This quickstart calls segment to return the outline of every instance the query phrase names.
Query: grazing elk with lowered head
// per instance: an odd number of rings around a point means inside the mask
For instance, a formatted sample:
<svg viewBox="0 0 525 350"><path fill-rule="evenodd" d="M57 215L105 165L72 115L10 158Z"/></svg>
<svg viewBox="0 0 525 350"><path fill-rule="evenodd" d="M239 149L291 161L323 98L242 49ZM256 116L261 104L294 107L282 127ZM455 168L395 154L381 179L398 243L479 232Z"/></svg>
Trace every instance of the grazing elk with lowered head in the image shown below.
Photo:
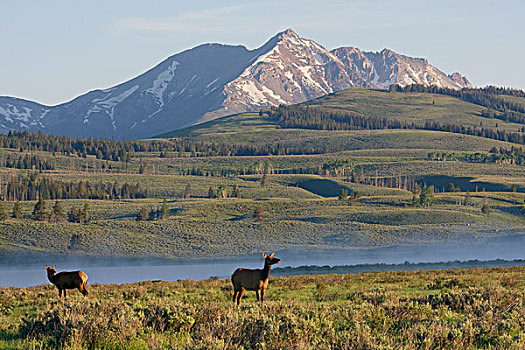
<svg viewBox="0 0 525 350"><path fill-rule="evenodd" d="M281 262L279 258L274 258L274 253L268 256L263 252L263 256L265 260L264 269L251 269L239 268L232 274L231 279L234 291L233 302L239 306L245 290L251 290L256 291L257 299L262 304L264 299L264 295L267 288L271 265Z"/></svg>
<svg viewBox="0 0 525 350"><path fill-rule="evenodd" d="M59 297L62 297L62 291L66 299L67 289L78 289L84 296L88 295L86 283L87 283L88 277L83 271L65 272L61 272L57 274L55 270L56 265L52 267L45 266L47 272L47 276L50 282L54 284L58 288L59 292Z"/></svg>

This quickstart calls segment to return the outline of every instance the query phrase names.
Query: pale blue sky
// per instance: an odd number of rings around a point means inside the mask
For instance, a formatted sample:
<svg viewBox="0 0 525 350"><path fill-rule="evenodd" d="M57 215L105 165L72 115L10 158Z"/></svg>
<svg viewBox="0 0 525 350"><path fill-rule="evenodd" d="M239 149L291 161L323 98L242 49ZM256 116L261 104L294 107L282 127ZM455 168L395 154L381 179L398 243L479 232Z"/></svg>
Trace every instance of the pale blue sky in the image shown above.
<svg viewBox="0 0 525 350"><path fill-rule="evenodd" d="M171 55L205 42L215 42L244 45L251 49L258 47L276 33L290 27L301 36L315 40L328 49L344 46L355 46L368 51L378 51L386 47L403 54L428 58L431 63L447 73L458 71L465 75L477 86L492 84L525 89L525 69L523 65L525 54L525 0L478 1L464 0L382 0L310 1L286 0L236 1L232 0L184 1L152 0L148 1L116 0L99 1L43 0L0 0L0 95L16 96L52 105L69 100L92 89L109 87L139 74Z"/></svg>

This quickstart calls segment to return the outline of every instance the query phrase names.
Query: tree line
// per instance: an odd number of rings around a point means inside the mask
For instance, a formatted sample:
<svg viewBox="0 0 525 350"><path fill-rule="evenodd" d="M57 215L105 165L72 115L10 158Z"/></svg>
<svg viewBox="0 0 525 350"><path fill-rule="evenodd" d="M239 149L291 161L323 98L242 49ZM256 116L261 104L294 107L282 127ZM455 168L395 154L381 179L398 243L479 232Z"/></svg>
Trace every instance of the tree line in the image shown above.
<svg viewBox="0 0 525 350"><path fill-rule="evenodd" d="M312 129L319 130L364 130L414 128L406 123L393 119L377 116L366 116L356 112L347 111L343 112L330 110L304 105L281 106L272 108L268 113L268 117L278 123L281 127L286 128Z"/></svg>
<svg viewBox="0 0 525 350"><path fill-rule="evenodd" d="M473 103L487 107L500 112L512 111L523 114L525 113L525 102L521 102L514 100L504 98L504 96L521 97L525 97L525 92L521 90L505 88L501 88L493 86L489 86L481 88L466 88L459 90L438 87L433 85L429 86L418 84L413 84L402 87L398 85L393 85L390 87L390 91L402 92L419 92L439 94L455 97Z"/></svg>
<svg viewBox="0 0 525 350"><path fill-rule="evenodd" d="M445 161L458 160L473 163L491 163L508 164L525 165L525 153L521 147L516 147L512 146L509 150L503 147L493 147L490 149L488 154L483 152L463 153L458 154L451 152L429 152L427 156L429 160L438 161Z"/></svg>
<svg viewBox="0 0 525 350"><path fill-rule="evenodd" d="M219 142L200 142L184 139L145 140L131 141L118 141L105 139L91 138L83 139L49 135L41 132L35 133L27 131L11 131L0 135L0 148L17 149L21 152L36 151L42 151L69 156L83 157L92 156L102 160L115 161L127 163L132 157L136 157L137 153L152 152L158 152L161 158L166 158L171 156L182 157L242 156L294 155L327 153L330 147L322 146L300 147L288 146L281 143L262 145L242 145Z"/></svg>
<svg viewBox="0 0 525 350"><path fill-rule="evenodd" d="M351 112L332 111L320 108L298 105L292 106L281 106L272 108L268 114L269 118L276 121L282 128L295 128L325 130L365 130L388 129L415 129L448 132L481 137L497 140L520 144L525 144L525 134L518 132L513 132L485 127L470 126L466 126L448 123L442 123L434 121L427 121L423 124L407 123L407 122L375 116L367 116Z"/></svg>
<svg viewBox="0 0 525 350"><path fill-rule="evenodd" d="M25 155L7 154L4 159L0 159L0 167L20 169L33 169L41 171L48 170L55 170L55 163L46 158L39 155L33 154L31 155L26 153Z"/></svg>
<svg viewBox="0 0 525 350"><path fill-rule="evenodd" d="M83 206L75 207L76 206L71 207L67 215L61 202L57 200L52 207L48 208L47 202L41 197L34 205L31 218L38 221L46 221L59 223L64 221L67 217L67 221L77 223L88 223L90 220L90 215L89 206L86 202ZM16 200L12 210L11 217L15 219L21 219L23 218L21 202ZM0 221L4 221L9 217L3 201L0 201Z"/></svg>
<svg viewBox="0 0 525 350"><path fill-rule="evenodd" d="M3 200L18 201L23 201L43 199L122 199L145 198L148 192L138 184L130 184L126 182L120 186L118 183L105 183L99 182L95 183L87 181L71 182L66 182L46 176L41 176L35 172L31 172L26 175L22 174L11 176L3 186L2 193Z"/></svg>
<svg viewBox="0 0 525 350"><path fill-rule="evenodd" d="M508 111L500 112L488 108L485 110L481 111L480 115L486 118L496 119L508 122L516 123L521 124L525 124L525 114L512 111Z"/></svg>

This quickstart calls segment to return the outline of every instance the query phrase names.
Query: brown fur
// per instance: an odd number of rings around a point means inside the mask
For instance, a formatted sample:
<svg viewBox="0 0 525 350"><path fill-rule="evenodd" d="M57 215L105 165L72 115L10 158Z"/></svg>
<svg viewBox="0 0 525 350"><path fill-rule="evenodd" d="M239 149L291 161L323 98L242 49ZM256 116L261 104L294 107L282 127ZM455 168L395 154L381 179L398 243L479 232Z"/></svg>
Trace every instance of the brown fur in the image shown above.
<svg viewBox="0 0 525 350"><path fill-rule="evenodd" d="M55 270L56 265L52 267L45 267L47 271L48 280L52 283L58 288L59 292L59 297L61 297L63 292L65 299L67 295L67 289L78 289L84 296L88 295L87 287L87 283L88 277L83 271L65 272L61 272L57 274Z"/></svg>
<svg viewBox="0 0 525 350"><path fill-rule="evenodd" d="M263 269L251 269L239 268L232 274L231 279L234 291L233 302L238 304L239 306L246 289L256 291L257 300L263 303L265 291L268 285L268 280L269 278L271 265L281 262L280 259L274 258L274 252L269 257L263 252L263 256L265 259L265 264Z"/></svg>

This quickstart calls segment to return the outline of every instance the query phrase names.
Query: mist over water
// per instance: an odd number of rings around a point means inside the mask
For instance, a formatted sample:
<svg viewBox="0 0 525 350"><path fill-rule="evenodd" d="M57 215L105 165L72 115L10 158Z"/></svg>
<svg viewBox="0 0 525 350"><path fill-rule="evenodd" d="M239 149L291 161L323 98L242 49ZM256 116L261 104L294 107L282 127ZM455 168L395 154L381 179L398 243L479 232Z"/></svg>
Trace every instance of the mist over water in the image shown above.
<svg viewBox="0 0 525 350"><path fill-rule="evenodd" d="M57 265L57 272L66 271L82 270L89 275L88 284L100 283L109 284L131 283L146 280L156 280L175 281L181 279L201 280L215 276L228 279L237 267L254 268L261 268L263 264L263 257L258 254L239 257L226 257L218 259L185 259L175 260L140 258L102 258L71 256L54 257L49 259L30 257L0 257L0 286L25 287L49 283L43 265ZM483 261L501 259L508 260L525 259L525 234L516 234L489 238L477 244L450 244L410 246L398 246L367 249L358 249L283 251L278 251L274 254L282 260L278 267L295 267L307 265L329 266L367 264L400 264L408 261L412 263L478 260Z"/></svg>

